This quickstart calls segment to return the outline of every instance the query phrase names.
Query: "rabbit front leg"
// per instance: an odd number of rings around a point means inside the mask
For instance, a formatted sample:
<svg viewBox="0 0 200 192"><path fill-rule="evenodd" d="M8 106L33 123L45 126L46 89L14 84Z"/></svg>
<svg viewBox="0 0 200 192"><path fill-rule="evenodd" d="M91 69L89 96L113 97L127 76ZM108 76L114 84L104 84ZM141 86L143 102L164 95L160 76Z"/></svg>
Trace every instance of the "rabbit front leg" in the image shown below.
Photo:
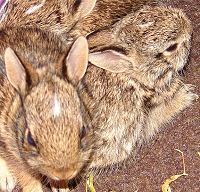
<svg viewBox="0 0 200 192"><path fill-rule="evenodd" d="M135 148L137 139L141 130L142 126L141 122L138 122L137 126L136 124L131 122L129 126L124 122L119 126L113 127L107 131L106 130L105 128L104 132L100 132L98 146L96 150L94 155L93 160L90 166L91 168L96 167L100 168L103 167L111 166L116 165L125 161L128 157L134 153Z"/></svg>
<svg viewBox="0 0 200 192"><path fill-rule="evenodd" d="M33 179L32 179L29 184L23 187L23 192L43 192L43 190L41 182L37 180Z"/></svg>
<svg viewBox="0 0 200 192"><path fill-rule="evenodd" d="M20 168L16 174L15 173L15 169L13 172L15 176L16 175L17 176L19 184L22 188L22 191L25 192L43 192L43 189L42 184L39 179L37 179L30 174L26 169Z"/></svg>
<svg viewBox="0 0 200 192"><path fill-rule="evenodd" d="M195 94L191 91L193 91L193 87L192 85L184 84L182 83L178 89L179 90L174 90L174 93L173 97L167 99L160 104L151 111L149 112L148 117L146 123L147 127L145 133L144 139L148 141L150 139L154 136L156 132L158 132L160 127L165 124L169 122L174 116L192 104L193 102L194 101L198 99L198 95Z"/></svg>
<svg viewBox="0 0 200 192"><path fill-rule="evenodd" d="M3 160L5 159L0 158L0 189L8 192L13 190L17 182L22 187L22 191L25 192L43 192L42 184L41 184L40 180L32 176L28 171L25 166L18 161L17 162L17 158L15 161L11 160L13 162L7 161ZM13 163L14 161L14 165Z"/></svg>
<svg viewBox="0 0 200 192"><path fill-rule="evenodd" d="M9 170L5 161L1 158L0 159L0 190L10 192L13 190L16 184L16 178L12 176L12 175Z"/></svg>

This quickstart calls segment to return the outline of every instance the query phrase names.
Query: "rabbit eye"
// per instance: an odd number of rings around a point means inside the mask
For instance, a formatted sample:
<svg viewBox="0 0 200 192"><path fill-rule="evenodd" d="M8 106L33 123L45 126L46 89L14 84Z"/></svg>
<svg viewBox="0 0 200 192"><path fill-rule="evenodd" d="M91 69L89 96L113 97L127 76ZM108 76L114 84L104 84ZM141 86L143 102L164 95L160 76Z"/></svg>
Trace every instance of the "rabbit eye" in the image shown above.
<svg viewBox="0 0 200 192"><path fill-rule="evenodd" d="M85 126L82 126L80 130L80 139L82 140L86 135L86 130Z"/></svg>
<svg viewBox="0 0 200 192"><path fill-rule="evenodd" d="M176 43L172 45L165 50L168 52L172 52L176 50L178 46L178 44Z"/></svg>
<svg viewBox="0 0 200 192"><path fill-rule="evenodd" d="M28 143L34 147L36 147L36 144L34 140L30 131L28 131L27 138Z"/></svg>
<svg viewBox="0 0 200 192"><path fill-rule="evenodd" d="M73 5L73 11L75 12L77 10L81 3L81 0L75 0L74 4Z"/></svg>

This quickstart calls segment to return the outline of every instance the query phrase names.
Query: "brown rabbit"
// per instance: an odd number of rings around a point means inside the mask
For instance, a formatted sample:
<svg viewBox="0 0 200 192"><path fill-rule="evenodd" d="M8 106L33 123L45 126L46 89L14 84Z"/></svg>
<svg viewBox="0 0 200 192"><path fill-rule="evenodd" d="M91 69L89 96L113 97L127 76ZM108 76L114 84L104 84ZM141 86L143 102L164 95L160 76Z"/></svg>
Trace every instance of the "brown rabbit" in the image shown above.
<svg viewBox="0 0 200 192"><path fill-rule="evenodd" d="M7 8L2 19L3 25L19 26L28 27L37 27L46 31L50 31L62 35L66 38L74 40L73 39L80 35L85 35L92 32L113 24L121 18L131 12L135 12L141 8L145 5L156 5L161 4L161 1L155 0L96 0L80 0L82 1L74 0L35 0L31 1L17 0L10 0L7 4Z"/></svg>
<svg viewBox="0 0 200 192"><path fill-rule="evenodd" d="M77 23L67 35L72 35L76 36L77 34L80 35L85 35L89 34L93 32L109 26L120 20L122 18L128 14L133 13L145 6L149 5L150 6L157 6L162 4L161 1L157 0L97 0L96 4L94 8L90 14L89 14L84 18L78 22Z"/></svg>
<svg viewBox="0 0 200 192"><path fill-rule="evenodd" d="M15 181L19 182L24 192L37 192L42 191L42 186L39 179L44 175L53 180L68 180L74 177L80 172L84 171L84 167L89 163L93 145L93 139L87 137L92 137L92 129L87 135L85 130L90 128L90 122L86 112L77 92L77 85L85 73L88 61L88 46L85 37L79 37L72 46L70 50L68 45L66 45L54 35L34 29L14 28L0 29L0 46L1 64L0 83L1 87L0 92L0 103L1 107L0 116L0 170L5 170L0 175L0 190L11 190L15 184ZM69 52L66 58L68 50Z"/></svg>
<svg viewBox="0 0 200 192"><path fill-rule="evenodd" d="M1 25L5 26L25 27L33 27L42 29L46 31L52 31L58 33L62 33L63 31L68 32L76 23L78 21L83 18L90 13L95 5L96 0L50 0L11 0L6 2L6 9L2 10Z"/></svg>
<svg viewBox="0 0 200 192"><path fill-rule="evenodd" d="M91 48L91 52L89 56L89 61L94 65L89 65L86 74L83 79L83 84L81 97L87 108L91 117L96 137L96 146L91 167L102 167L118 163L124 160L139 147L142 143L147 142L159 131L161 126L168 122L178 113L190 105L198 97L192 91L192 86L184 84L179 78L178 71L182 70L187 61L190 48L190 42L192 30L190 22L181 10L164 7L146 7L133 14L128 15L114 25L110 28L92 33L88 37L88 41Z"/></svg>

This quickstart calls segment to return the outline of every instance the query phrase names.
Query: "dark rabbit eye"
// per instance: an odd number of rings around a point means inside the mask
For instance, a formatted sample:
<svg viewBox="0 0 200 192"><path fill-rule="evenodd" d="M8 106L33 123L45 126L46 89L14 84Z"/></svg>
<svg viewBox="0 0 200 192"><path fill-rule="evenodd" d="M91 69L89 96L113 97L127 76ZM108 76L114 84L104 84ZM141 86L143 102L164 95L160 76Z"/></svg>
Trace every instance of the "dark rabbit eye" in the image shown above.
<svg viewBox="0 0 200 192"><path fill-rule="evenodd" d="M82 140L86 135L86 130L85 126L81 126L83 127L80 129L80 139Z"/></svg>
<svg viewBox="0 0 200 192"><path fill-rule="evenodd" d="M36 147L36 144L34 140L30 131L28 131L27 138L28 143L33 146Z"/></svg>
<svg viewBox="0 0 200 192"><path fill-rule="evenodd" d="M74 3L73 8L73 12L75 12L77 10L81 3L81 0L76 0Z"/></svg>
<svg viewBox="0 0 200 192"><path fill-rule="evenodd" d="M176 50L178 46L178 44L176 43L172 45L165 50L168 52L172 52Z"/></svg>

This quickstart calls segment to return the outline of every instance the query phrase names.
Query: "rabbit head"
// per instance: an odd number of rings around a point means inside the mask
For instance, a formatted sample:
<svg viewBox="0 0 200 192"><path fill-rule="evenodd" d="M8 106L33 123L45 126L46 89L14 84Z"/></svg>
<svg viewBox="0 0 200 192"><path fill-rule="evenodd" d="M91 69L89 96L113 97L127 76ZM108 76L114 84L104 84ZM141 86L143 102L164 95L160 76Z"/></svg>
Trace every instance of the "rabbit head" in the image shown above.
<svg viewBox="0 0 200 192"><path fill-rule="evenodd" d="M9 83L11 84L15 91L18 99L13 101L12 108L8 114L12 118L10 127L15 127L18 133L18 141L20 155L29 166L38 173L38 172L54 180L68 180L76 176L84 167L89 161L91 154L91 149L88 144L86 131L89 127L89 123L84 116L85 112L77 91L77 84L86 72L88 60L88 45L86 39L83 37L79 37L72 46L67 57L61 56L60 60L57 65L56 73L52 73L48 68L46 73L44 69L38 69L38 76L24 65L14 51L10 48L6 49L4 58L5 58L6 75ZM30 79L36 81L30 88ZM67 74L64 73L66 67Z"/></svg>
<svg viewBox="0 0 200 192"><path fill-rule="evenodd" d="M157 79L161 78L167 74L169 78L174 74L183 69L187 61L190 48L190 42L192 30L190 22L183 12L180 10L167 7L146 7L133 14L129 14L120 21L114 24L112 28L106 29L89 35L88 38L89 45L91 49L91 53L89 59L93 64L113 72L135 71L134 76L136 77L140 73L140 80L143 75L146 80L150 77L154 81Z"/></svg>

